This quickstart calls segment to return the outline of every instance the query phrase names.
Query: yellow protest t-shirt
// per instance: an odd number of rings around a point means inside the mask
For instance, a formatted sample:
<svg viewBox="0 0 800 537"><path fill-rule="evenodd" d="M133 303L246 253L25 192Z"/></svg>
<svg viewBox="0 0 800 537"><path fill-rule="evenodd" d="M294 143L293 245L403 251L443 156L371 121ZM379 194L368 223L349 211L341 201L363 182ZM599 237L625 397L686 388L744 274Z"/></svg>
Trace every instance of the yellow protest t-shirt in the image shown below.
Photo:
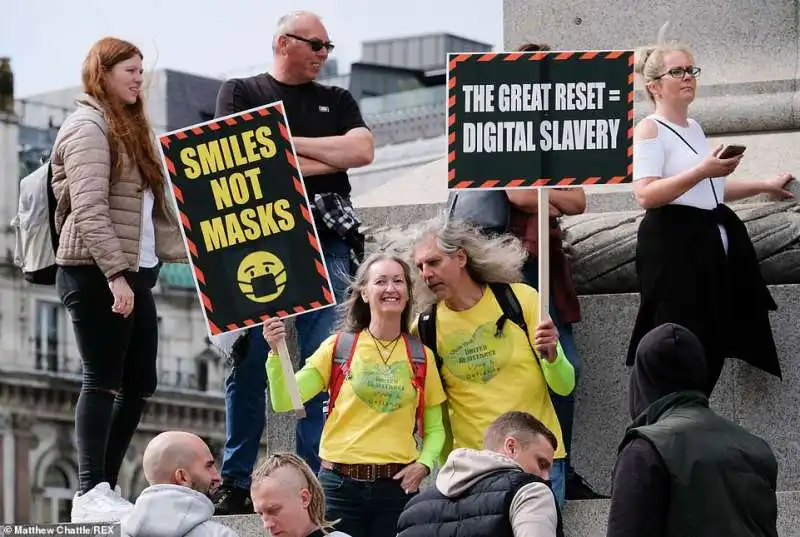
<svg viewBox="0 0 800 537"><path fill-rule="evenodd" d="M437 350L442 359L441 377L446 387L450 423L453 439L453 449L462 448L482 449L484 432L496 418L509 411L524 411L536 417L555 434L558 441L555 459L566 457L561 428L554 409L542 369L523 330L511 321L506 321L501 337L496 337L496 323L503 311L488 286L482 297L473 307L463 311L453 311L443 302L438 303L436 316ZM539 321L537 291L528 285L516 283L510 285L521 306L529 331L530 341L534 340L534 331Z"/></svg>
<svg viewBox="0 0 800 537"><path fill-rule="evenodd" d="M350 367L350 375L342 383L333 411L326 420L320 441L320 458L327 461L346 464L369 464L408 463L416 460L419 453L413 433L416 423L416 409L418 405L418 395L412 383L413 375L411 364L403 339L399 340L384 364L376 342L367 331L361 331ZM440 405L446 398L431 350L425 347L426 359L425 407ZM336 338L334 334L324 341L308 361L319 373L327 389L330 381L333 351ZM391 342L381 341L385 346Z"/></svg>

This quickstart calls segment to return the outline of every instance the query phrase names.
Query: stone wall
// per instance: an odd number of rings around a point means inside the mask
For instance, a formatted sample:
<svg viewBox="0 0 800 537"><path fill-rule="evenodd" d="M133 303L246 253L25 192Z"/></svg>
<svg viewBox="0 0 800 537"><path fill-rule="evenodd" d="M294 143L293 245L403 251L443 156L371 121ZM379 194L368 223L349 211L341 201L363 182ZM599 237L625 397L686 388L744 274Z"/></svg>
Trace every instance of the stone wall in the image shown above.
<svg viewBox="0 0 800 537"><path fill-rule="evenodd" d="M559 50L630 49L655 42L660 26L669 21L666 37L687 42L695 51L695 63L703 69L699 97L691 111L709 133L751 132L795 129L800 126L797 83L800 52L798 48L798 0L724 0L708 3L699 3L693 0L676 0L666 3L653 0L617 0L613 4L573 0L554 3L547 0L503 0L503 41L507 50L525 41L544 42ZM648 107L637 107L637 120L647 111Z"/></svg>
<svg viewBox="0 0 800 537"><path fill-rule="evenodd" d="M618 444L630 419L628 408L628 369L624 364L628 343L638 306L638 296L631 294L581 296L583 320L575 328L576 341L582 361L580 382L578 386L572 456L575 468L601 490L608 492ZM800 333L797 329L797 320L800 316L800 285L771 286L771 291L780 308L770 316L783 372L782 381L737 360L729 360L712 398L712 408L769 441L779 461L778 491L800 490L800 413L797 408L800 397Z"/></svg>
<svg viewBox="0 0 800 537"><path fill-rule="evenodd" d="M596 290L611 286L631 291L637 281L631 264L635 253L635 232L638 226L638 213L604 213L575 217L568 226L578 227L581 222L592 230L572 230L571 234L577 241L573 263L575 277L587 291L591 282L595 283L595 293L580 296L583 320L573 328L582 362L573 445L573 460L578 470L601 489L608 491L617 445L629 421L627 402L628 374L624 361L639 302L638 294L630 293L599 294ZM719 383L713 402L717 410L767 439L776 451L780 462L779 490L800 490L800 412L795 411L800 395L800 333L797 329L797 320L800 316L800 275L797 260L782 271L788 284L769 287L780 308L770 316L784 373L782 382L738 361L730 360ZM750 234L761 253L767 252L770 241L776 241L792 255L796 255L800 238L798 204L750 204L739 209L746 220L751 213L771 214L778 220L769 225L749 224ZM373 239L379 243L388 228L405 227L434 216L443 208L439 205L419 205L359 210ZM595 256L606 256L610 264L618 263L621 267L615 279L593 279L587 270L599 266ZM792 240L781 240L785 233L791 234Z"/></svg>

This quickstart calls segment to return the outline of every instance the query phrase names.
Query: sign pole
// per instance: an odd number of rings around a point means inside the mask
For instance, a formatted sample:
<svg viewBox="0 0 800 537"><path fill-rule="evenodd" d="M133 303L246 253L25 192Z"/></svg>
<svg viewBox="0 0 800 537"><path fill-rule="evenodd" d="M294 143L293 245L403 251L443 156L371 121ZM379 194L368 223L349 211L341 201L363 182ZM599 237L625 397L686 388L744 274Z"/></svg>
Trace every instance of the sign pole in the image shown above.
<svg viewBox="0 0 800 537"><path fill-rule="evenodd" d="M539 282L538 287L538 296L539 300L538 309L540 322L544 321L550 318L549 310L550 282L550 250L549 243L550 239L549 218L549 188L538 188L538 278Z"/></svg>
<svg viewBox="0 0 800 537"><path fill-rule="evenodd" d="M538 213L538 305L540 322L552 319L550 309L550 217L549 188L572 188L587 185L601 186L631 183L633 174L634 54L633 50L585 50L581 51L493 52L468 52L447 54L447 187L452 192L464 191L450 216L478 224L487 199L486 190L536 189ZM481 195L470 197L470 191L482 191Z"/></svg>
<svg viewBox="0 0 800 537"><path fill-rule="evenodd" d="M306 413L300 396L298 387L294 373L293 367L285 338L279 342L277 350L282 368L286 386L289 393L294 414L298 419L306 417Z"/></svg>

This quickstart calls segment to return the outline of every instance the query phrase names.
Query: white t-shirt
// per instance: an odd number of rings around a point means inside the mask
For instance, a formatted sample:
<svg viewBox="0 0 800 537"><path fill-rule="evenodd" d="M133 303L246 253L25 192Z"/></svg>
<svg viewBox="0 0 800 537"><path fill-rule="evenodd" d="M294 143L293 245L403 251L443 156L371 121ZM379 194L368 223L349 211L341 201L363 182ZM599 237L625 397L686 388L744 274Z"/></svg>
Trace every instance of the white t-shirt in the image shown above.
<svg viewBox="0 0 800 537"><path fill-rule="evenodd" d="M648 177L666 178L676 175L698 164L710 154L708 141L700 125L690 118L686 127L668 121L660 116L654 114L647 117L665 123L677 131L694 150L696 154L673 132L657 121L658 133L655 138L638 141L634 144L633 161L633 179L637 180ZM669 204L697 207L701 209L711 210L724 201L725 177L719 177L711 179L703 179ZM728 245L727 236L724 227L720 225L720 232L726 252Z"/></svg>
<svg viewBox="0 0 800 537"><path fill-rule="evenodd" d="M143 192L143 200L140 245L139 268L150 268L155 267L158 263L155 246L155 234L153 218L154 198L153 191L147 188Z"/></svg>

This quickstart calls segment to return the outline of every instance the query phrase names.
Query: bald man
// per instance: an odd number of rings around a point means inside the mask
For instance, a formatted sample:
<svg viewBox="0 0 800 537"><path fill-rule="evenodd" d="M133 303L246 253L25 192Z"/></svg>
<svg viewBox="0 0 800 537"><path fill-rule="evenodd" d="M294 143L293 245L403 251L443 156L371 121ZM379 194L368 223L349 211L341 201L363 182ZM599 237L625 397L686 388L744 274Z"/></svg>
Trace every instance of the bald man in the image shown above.
<svg viewBox="0 0 800 537"><path fill-rule="evenodd" d="M182 536L199 537L236 537L236 533L227 527L210 520L214 514L214 506L208 496L219 486L221 480L212 455L206 443L194 434L178 431L168 431L158 435L148 444L143 457L143 470L149 485L138 498L132 512L121 520L121 536L126 537L178 537Z"/></svg>
<svg viewBox="0 0 800 537"><path fill-rule="evenodd" d="M348 279L363 256L364 238L359 230L360 222L351 203L348 170L370 164L374 156L373 136L362 117L357 100L347 89L319 84L316 80L334 45L320 17L307 11L295 11L285 15L278 20L272 39L273 61L269 71L254 76L227 80L220 88L216 105L216 117L223 117L281 100L290 125L293 141L333 289L338 302L345 301ZM259 452L260 440L265 425L266 387L265 362L268 350L260 329L256 327L236 334L215 338L215 342L235 364L226 382L227 436L221 470L223 482L215 499L219 515L254 513L249 493L252 472ZM327 395L323 392L305 404L306 417L296 423L296 450L316 474L320 470L319 445L324 422L323 405ZM300 345L301 368L307 359L331 333L336 317L335 308L327 308L297 316L295 324Z"/></svg>

